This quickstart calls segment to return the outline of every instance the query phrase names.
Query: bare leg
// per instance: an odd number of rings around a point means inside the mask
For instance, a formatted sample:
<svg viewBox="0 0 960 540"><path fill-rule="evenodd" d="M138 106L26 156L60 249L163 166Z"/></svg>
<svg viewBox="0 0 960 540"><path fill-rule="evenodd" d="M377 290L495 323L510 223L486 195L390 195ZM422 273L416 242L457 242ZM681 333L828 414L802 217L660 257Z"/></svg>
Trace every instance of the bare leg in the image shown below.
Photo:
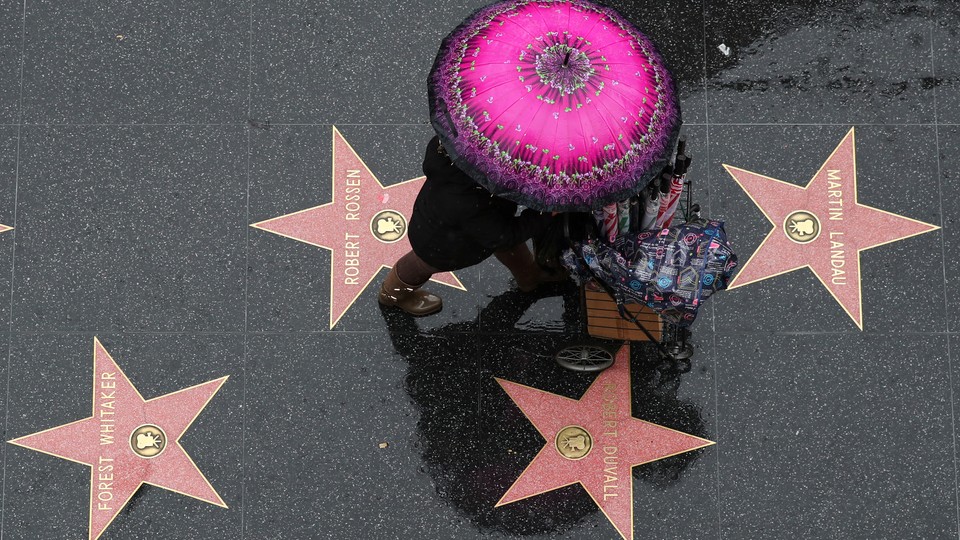
<svg viewBox="0 0 960 540"><path fill-rule="evenodd" d="M398 276L402 281L410 286L415 287L422 285L431 278L433 274L441 272L424 261L412 251L410 251L398 260L395 266Z"/></svg>
<svg viewBox="0 0 960 540"><path fill-rule="evenodd" d="M529 249L526 243L521 243L511 248L499 251L494 253L495 257L505 266L509 269L516 281L519 289L526 292L535 288L539 283L539 279L541 271L535 262L533 254Z"/></svg>

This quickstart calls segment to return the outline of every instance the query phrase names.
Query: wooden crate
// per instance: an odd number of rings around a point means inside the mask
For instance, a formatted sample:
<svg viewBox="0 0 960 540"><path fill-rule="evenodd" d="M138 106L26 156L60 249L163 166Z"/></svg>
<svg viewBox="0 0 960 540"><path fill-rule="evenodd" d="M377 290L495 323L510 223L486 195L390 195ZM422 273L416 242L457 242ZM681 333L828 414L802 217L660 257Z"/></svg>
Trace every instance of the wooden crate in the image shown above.
<svg viewBox="0 0 960 540"><path fill-rule="evenodd" d="M612 297L603 290L592 290L588 285L584 290L584 299L587 321L587 334L593 337L633 341L649 341L648 336L633 323L622 318ZM651 335L659 342L662 338L662 321L656 313L644 305L636 304L625 304L627 311L636 318Z"/></svg>

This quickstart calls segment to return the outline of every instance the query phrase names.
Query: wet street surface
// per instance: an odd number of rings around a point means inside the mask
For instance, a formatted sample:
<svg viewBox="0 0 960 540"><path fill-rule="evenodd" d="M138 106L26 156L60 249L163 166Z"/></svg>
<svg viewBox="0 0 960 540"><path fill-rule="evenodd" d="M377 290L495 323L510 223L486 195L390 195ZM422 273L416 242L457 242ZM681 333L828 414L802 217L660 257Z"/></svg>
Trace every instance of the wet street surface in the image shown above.
<svg viewBox="0 0 960 540"><path fill-rule="evenodd" d="M960 538L956 414L960 401L960 281L953 271L960 253L960 7L949 0L620 0L610 3L655 42L678 83L694 198L710 219L722 220L740 262L740 276L703 306L692 329L690 363L662 360L651 343L630 342L610 376L564 370L553 354L587 337L580 291L572 281L522 293L497 260L438 276L424 288L444 298L442 312L419 320L377 303L378 286L409 243L377 240L370 228L381 207L402 213L419 188L424 147L432 135L425 84L442 38L484 2L253 1L211 2L0 0L0 305L4 431L0 535L4 538L204 539L417 538L855 539ZM816 233L831 242L825 253L789 236L805 213L818 216ZM563 440L538 428L542 415L573 415ZM625 438L629 417L643 421L651 436ZM534 465L544 452L565 455L559 466ZM530 496L506 497L526 477ZM608 340L602 345L615 354L624 343ZM575 469L605 456L604 467ZM595 399L596 413L579 412Z"/></svg>

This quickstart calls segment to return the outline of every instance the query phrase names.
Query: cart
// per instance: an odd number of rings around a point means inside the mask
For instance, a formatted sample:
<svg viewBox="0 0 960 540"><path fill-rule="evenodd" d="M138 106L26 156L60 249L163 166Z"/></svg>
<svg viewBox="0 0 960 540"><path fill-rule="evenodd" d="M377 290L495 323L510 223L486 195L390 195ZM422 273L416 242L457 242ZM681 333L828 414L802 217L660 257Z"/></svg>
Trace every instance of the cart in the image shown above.
<svg viewBox="0 0 960 540"><path fill-rule="evenodd" d="M649 342L656 346L661 359L676 363L681 372L689 370L693 349L689 341L691 331L663 319L654 311L642 304L626 304L620 309L613 297L613 291L597 280L590 280L581 286L581 312L582 316L581 335L576 341L566 344L555 353L555 359L560 366L573 371L584 372L602 371L613 364L616 347L611 346L618 341ZM700 206L692 201L692 186L689 179L685 179L683 189L675 219L689 221L700 217Z"/></svg>

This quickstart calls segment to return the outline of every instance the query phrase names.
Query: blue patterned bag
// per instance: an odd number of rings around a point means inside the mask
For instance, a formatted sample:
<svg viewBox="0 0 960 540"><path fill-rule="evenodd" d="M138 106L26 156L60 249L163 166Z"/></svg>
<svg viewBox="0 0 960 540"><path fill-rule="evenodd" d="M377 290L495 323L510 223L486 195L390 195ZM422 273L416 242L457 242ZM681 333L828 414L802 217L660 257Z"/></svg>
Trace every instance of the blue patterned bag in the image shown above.
<svg viewBox="0 0 960 540"><path fill-rule="evenodd" d="M644 304L660 314L665 320L685 327L692 324L702 303L714 293L725 288L731 279L737 258L727 241L722 222L701 220L680 224L666 229L620 234L612 245L602 242L575 244L564 260L572 275L581 280L589 273L611 289L618 304L633 303Z"/></svg>

